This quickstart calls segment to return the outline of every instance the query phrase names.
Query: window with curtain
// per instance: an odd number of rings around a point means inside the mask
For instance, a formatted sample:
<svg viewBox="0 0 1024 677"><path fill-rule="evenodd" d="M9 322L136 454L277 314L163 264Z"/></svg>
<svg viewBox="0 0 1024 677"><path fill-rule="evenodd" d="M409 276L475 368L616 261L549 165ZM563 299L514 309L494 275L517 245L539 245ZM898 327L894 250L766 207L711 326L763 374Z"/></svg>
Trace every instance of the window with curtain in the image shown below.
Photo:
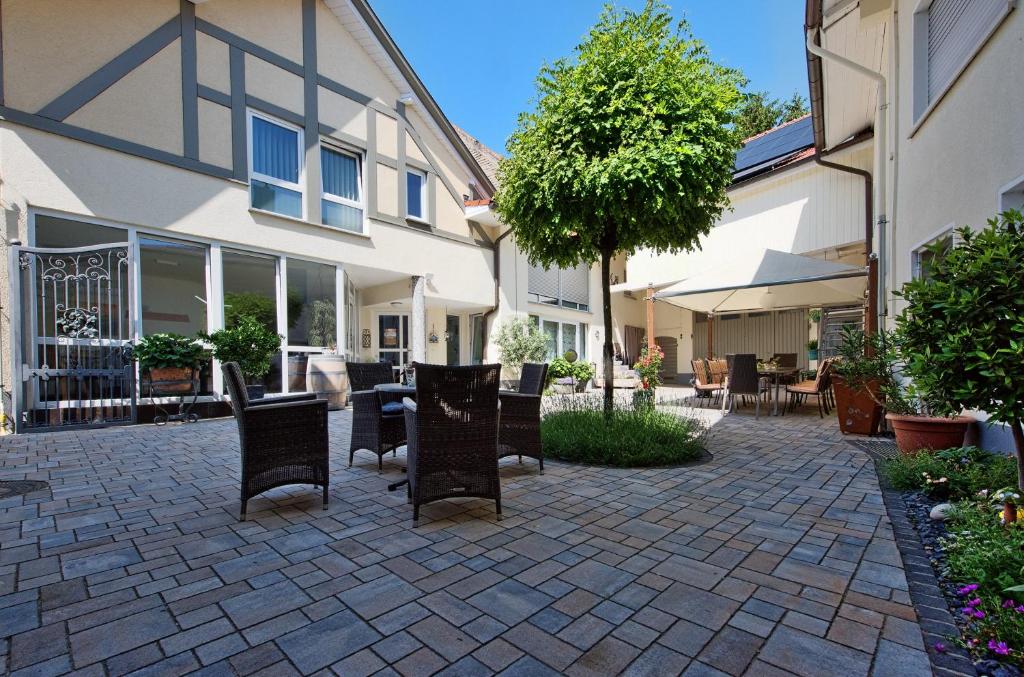
<svg viewBox="0 0 1024 677"><path fill-rule="evenodd" d="M589 311L589 286L590 270L589 266L583 265L568 269L551 268L547 269L539 265L531 265L528 274L528 297L531 302L540 303L585 311Z"/></svg>
<svg viewBox="0 0 1024 677"><path fill-rule="evenodd" d="M302 189L300 181L301 136L298 129L271 120L250 112L250 178L252 207L301 219L303 215Z"/></svg>
<svg viewBox="0 0 1024 677"><path fill-rule="evenodd" d="M364 216L361 187L361 159L355 154L328 147L321 147L322 197L322 220L323 224L354 232L363 232Z"/></svg>
<svg viewBox="0 0 1024 677"><path fill-rule="evenodd" d="M425 173L411 169L407 171L407 216L422 220L426 220L426 192L427 178Z"/></svg>

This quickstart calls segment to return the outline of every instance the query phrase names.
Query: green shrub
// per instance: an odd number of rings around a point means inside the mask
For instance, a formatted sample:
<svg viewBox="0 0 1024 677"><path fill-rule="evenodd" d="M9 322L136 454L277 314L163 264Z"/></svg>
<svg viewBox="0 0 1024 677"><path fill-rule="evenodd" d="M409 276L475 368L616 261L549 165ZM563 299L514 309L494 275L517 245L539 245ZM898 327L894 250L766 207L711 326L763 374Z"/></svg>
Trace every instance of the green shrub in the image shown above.
<svg viewBox="0 0 1024 677"><path fill-rule="evenodd" d="M985 503L961 502L952 511L947 522L950 535L942 540L951 580L958 584L962 607L953 611L961 615L967 624L964 643L976 657L991 657L1020 666L1024 663L1024 608L1020 591L1006 590L1024 583L1024 526L1019 522L1006 526L1002 525L996 509Z"/></svg>
<svg viewBox="0 0 1024 677"><path fill-rule="evenodd" d="M219 330L211 334L200 333L200 337L214 345L214 356L222 362L231 361L237 362L243 373L249 379L262 379L270 370L272 357L280 348L282 337L270 330L257 317L240 317L232 328Z"/></svg>
<svg viewBox="0 0 1024 677"><path fill-rule="evenodd" d="M494 335L494 342L499 348L503 367L512 378L519 378L523 364L529 362L537 363L545 361L547 353L547 337L535 323L519 317L515 317L505 321Z"/></svg>
<svg viewBox="0 0 1024 677"><path fill-rule="evenodd" d="M187 337L172 333L159 333L144 337L134 346L134 353L141 369L146 370L156 368L197 368L210 356L205 348L194 338Z"/></svg>
<svg viewBox="0 0 1024 677"><path fill-rule="evenodd" d="M590 380L594 376L595 372L594 367L588 362L578 361L574 362L570 362L563 357L557 357L549 364L548 371L548 376L549 380L572 377L579 383L584 383Z"/></svg>
<svg viewBox="0 0 1024 677"><path fill-rule="evenodd" d="M932 453L922 452L912 456L904 455L884 462L882 468L885 476L894 488L902 490L919 490L933 498L943 500L947 499L956 500L975 496L978 492L1015 484L1017 476L1015 459L1001 454L995 454L973 447L949 449Z"/></svg>
<svg viewBox="0 0 1024 677"><path fill-rule="evenodd" d="M641 467L678 464L698 458L702 452L706 429L700 421L646 408L635 409L616 406L609 418L605 416L600 401L588 398L566 397L557 409L546 414L542 421L541 432L546 455L568 461L625 467Z"/></svg>

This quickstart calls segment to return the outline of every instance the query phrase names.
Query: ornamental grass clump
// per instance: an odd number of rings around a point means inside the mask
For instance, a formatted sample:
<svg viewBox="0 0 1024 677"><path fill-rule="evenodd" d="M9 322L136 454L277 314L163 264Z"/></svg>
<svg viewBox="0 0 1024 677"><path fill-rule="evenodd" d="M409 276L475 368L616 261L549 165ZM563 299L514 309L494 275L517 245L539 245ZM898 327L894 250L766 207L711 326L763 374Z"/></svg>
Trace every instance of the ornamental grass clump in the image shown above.
<svg viewBox="0 0 1024 677"><path fill-rule="evenodd" d="M882 472L893 487L900 490L919 491L936 500L959 500L972 497L982 491L988 491L1017 482L1017 461L1012 457L993 453L974 447L964 447L932 452L923 451L913 456L903 455L885 461L882 466Z"/></svg>
<svg viewBox="0 0 1024 677"><path fill-rule="evenodd" d="M617 404L610 416L606 416L601 402L594 398L567 396L551 407L542 420L541 431L545 454L552 457L575 462L624 467L643 467L681 464L699 458L703 451L707 426L697 420L646 407L630 407Z"/></svg>

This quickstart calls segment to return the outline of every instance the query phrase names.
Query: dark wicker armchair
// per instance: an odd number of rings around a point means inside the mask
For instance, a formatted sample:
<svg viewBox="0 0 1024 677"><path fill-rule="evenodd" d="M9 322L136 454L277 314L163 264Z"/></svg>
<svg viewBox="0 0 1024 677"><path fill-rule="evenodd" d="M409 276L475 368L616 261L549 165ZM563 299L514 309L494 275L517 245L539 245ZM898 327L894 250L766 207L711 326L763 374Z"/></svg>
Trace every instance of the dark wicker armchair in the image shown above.
<svg viewBox="0 0 1024 677"><path fill-rule="evenodd" d="M394 382L393 371L389 363L362 363L346 362L346 368L352 391L352 409L353 413L349 465L353 464L355 452L364 449L374 452L378 458L378 472L383 472L383 456L389 451L396 451L397 447L405 443L406 437L404 415L400 396L375 391L374 386Z"/></svg>
<svg viewBox="0 0 1024 677"><path fill-rule="evenodd" d="M241 451L241 501L240 518L245 520L248 499L272 488L292 484L312 484L323 488L323 508L327 508L329 475L328 402L311 394L265 398L258 400L248 400L241 371L235 362L226 362L221 366L239 432Z"/></svg>
<svg viewBox="0 0 1024 677"><path fill-rule="evenodd" d="M499 434L499 457L518 455L520 464L524 455L538 460L540 474L543 474L544 466L543 451L540 430L541 408L541 400L546 380L548 364L526 363L522 368L520 383L518 392L504 391L500 392L501 412Z"/></svg>
<svg viewBox="0 0 1024 677"><path fill-rule="evenodd" d="M740 396L744 399L748 396L753 396L755 405L755 418L759 418L761 399L770 390L766 380L760 377L758 372L756 354L736 354L727 356L728 376L722 406L724 412L727 406L731 410L735 405L736 396Z"/></svg>
<svg viewBox="0 0 1024 677"><path fill-rule="evenodd" d="M499 520L501 515L500 487L498 471L498 446L500 365L484 365L451 367L421 364L416 368L416 401L407 398L404 402L406 427L408 434L407 454L408 490L413 507L414 527L418 524L420 506L434 501L456 497L474 497L494 499Z"/></svg>

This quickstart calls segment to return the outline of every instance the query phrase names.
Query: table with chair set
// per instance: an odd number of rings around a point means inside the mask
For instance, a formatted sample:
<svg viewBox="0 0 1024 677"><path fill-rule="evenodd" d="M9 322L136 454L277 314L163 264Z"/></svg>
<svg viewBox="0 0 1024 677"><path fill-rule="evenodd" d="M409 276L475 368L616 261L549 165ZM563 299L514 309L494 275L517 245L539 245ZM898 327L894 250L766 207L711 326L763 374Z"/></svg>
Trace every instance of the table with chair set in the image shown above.
<svg viewBox="0 0 1024 677"><path fill-rule="evenodd" d="M753 354L730 354L724 359L692 360L694 396L699 406L704 400L716 407L720 401L722 411L731 410L739 403L744 404L751 400L755 407L755 418L759 418L761 402L771 402L773 415L783 415L805 401L810 395L817 398L821 415L829 412L833 402L831 394L831 361L827 359L820 363L814 379L801 381L796 354L775 354L772 359L762 362ZM780 411L780 390L784 387L787 400Z"/></svg>
<svg viewBox="0 0 1024 677"><path fill-rule="evenodd" d="M462 497L494 499L496 515L501 519L501 498L498 463L503 456L534 457L543 474L543 451L540 434L540 411L547 364L524 364L518 391L500 390L501 365L450 366L417 364L408 370L411 384L395 383L391 366L385 363L347 363L347 367L352 389L352 429L348 464L352 466L357 451L369 450L377 456L378 473L383 473L383 456L405 449L405 479L391 484L389 490L406 485L408 500L413 506L414 526L418 525L420 507L433 501ZM240 435L242 455L241 519L245 519L247 500L264 491L287 484L312 484L323 489L323 507L327 508L329 447L327 432L327 401L311 394L248 400L240 371L235 363L224 363L223 369Z"/></svg>

